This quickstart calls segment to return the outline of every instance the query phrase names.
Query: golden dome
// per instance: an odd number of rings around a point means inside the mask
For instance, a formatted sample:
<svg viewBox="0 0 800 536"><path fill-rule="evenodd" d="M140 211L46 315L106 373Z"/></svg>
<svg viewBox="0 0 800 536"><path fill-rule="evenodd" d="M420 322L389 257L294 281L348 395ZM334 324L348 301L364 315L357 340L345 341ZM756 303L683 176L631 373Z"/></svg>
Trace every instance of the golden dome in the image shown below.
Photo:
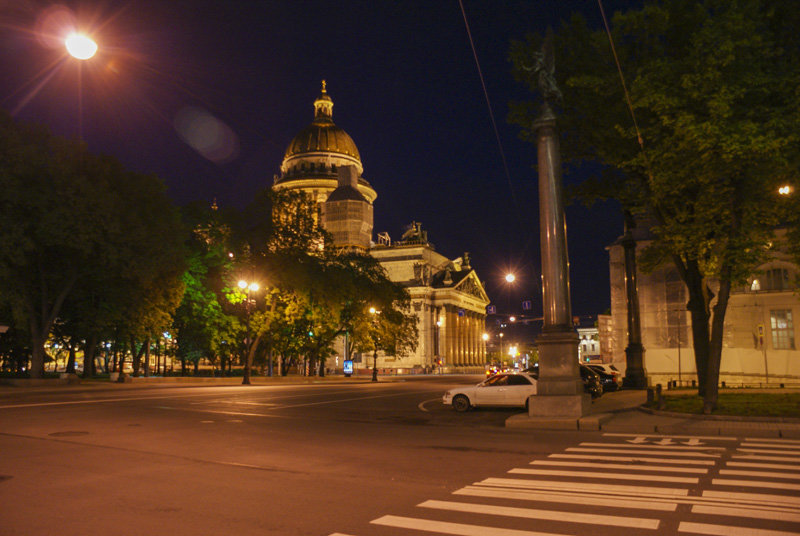
<svg viewBox="0 0 800 536"><path fill-rule="evenodd" d="M360 154L352 138L342 129L336 126L332 119L332 113L333 101L327 93L325 81L323 79L321 95L314 101L315 115L313 122L297 134L288 146L283 160L299 154L325 152L342 154L357 159L360 163Z"/></svg>

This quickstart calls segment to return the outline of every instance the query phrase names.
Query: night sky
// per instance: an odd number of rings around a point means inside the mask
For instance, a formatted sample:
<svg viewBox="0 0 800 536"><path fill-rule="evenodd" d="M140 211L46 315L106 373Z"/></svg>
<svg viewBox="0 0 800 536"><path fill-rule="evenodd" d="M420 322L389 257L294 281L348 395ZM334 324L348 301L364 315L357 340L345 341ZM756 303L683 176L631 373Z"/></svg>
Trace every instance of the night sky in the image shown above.
<svg viewBox="0 0 800 536"><path fill-rule="evenodd" d="M512 78L507 57L510 41L558 24L578 10L597 28L602 24L596 0L463 0L508 167L506 174L458 0L362 1L151 0L66 2L59 5L38 0L0 0L0 106L20 119L48 124L57 134L84 138L92 151L113 154L131 168L160 175L176 203L216 199L220 206L244 206L258 190L271 185L289 141L313 119L313 104L324 78L334 103L333 121L351 135L361 154L365 177L379 194L375 204L375 233L386 231L396 240L412 220L420 222L438 251L454 259L466 250L499 311L516 312L522 299L533 299L535 316L541 314L537 181L535 147L518 140L518 127L507 124L508 102L530 98L526 89ZM577 204L566 208L574 315L595 315L609 308L608 258L605 248L622 233L622 221L617 204L608 203L588 209ZM99 55L84 63L65 56L63 47L46 39L70 19L69 12L100 45ZM211 125L226 144L211 146L191 125ZM614 9L642 2L603 0L609 18ZM502 277L509 269L518 275L513 290L507 287ZM583 177L566 175L565 182L577 182Z"/></svg>

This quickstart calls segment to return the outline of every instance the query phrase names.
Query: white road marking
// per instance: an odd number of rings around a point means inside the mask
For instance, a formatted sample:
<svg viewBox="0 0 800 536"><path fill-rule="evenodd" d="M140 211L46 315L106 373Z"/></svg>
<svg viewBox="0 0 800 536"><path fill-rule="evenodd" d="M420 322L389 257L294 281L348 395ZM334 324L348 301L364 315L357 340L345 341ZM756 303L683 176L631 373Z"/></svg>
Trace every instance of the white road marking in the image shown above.
<svg viewBox="0 0 800 536"><path fill-rule="evenodd" d="M730 458L739 459L755 460L774 461L782 461L795 462L799 461L798 458L794 457L768 456L763 456L751 454L742 454L738 455L734 454Z"/></svg>
<svg viewBox="0 0 800 536"><path fill-rule="evenodd" d="M708 468L702 468L666 467L661 466L605 463L599 463L568 461L540 460L529 462L533 465L543 465L573 467L599 468L610 469L619 469L629 471L645 471L668 472L704 474L708 474Z"/></svg>
<svg viewBox="0 0 800 536"><path fill-rule="evenodd" d="M91 404L113 402L118 402L167 399L206 396L210 393L192 393L194 394L159 396L125 397L110 398L90 400L51 402L21 404L1 405L0 409L8 409L34 407L56 406L84 404ZM218 396L219 393L213 393Z"/></svg>
<svg viewBox="0 0 800 536"><path fill-rule="evenodd" d="M749 506L754 504L779 506L794 505L800 507L800 497L784 495L777 495L757 493L725 492L716 490L706 490L702 492L702 497L710 498L721 501L725 500L730 502L739 501Z"/></svg>
<svg viewBox="0 0 800 536"><path fill-rule="evenodd" d="M772 448L779 448L784 449L789 451L796 450L800 450L800 444L788 444L786 445L773 443L755 442L744 442L739 446L744 447L749 447Z"/></svg>
<svg viewBox="0 0 800 536"><path fill-rule="evenodd" d="M629 450L609 448L593 448L571 447L566 449L567 452L585 452L608 453L647 455L664 455L682 457L695 457L718 458L722 455L719 454L709 454L697 452L686 452L666 450L650 451L635 451L633 452ZM614 445L617 446L627 446L634 447L634 445Z"/></svg>
<svg viewBox="0 0 800 536"><path fill-rule="evenodd" d="M372 524L408 529L434 532L459 536L565 536L552 533L546 533L530 531L498 528L489 526L471 525L455 523L420 519L389 515L371 521Z"/></svg>
<svg viewBox="0 0 800 536"><path fill-rule="evenodd" d="M791 484L775 482L740 480L718 479L712 479L712 484L715 485L729 486L744 487L751 487L789 490L800 491L800 484Z"/></svg>
<svg viewBox="0 0 800 536"><path fill-rule="evenodd" d="M253 413L215 410L207 410L196 408L181 408L165 406L156 406L156 409L161 409L175 411L197 412L201 413L220 414L224 415L241 416L261 417L270 418L291 418L287 416L270 414Z"/></svg>
<svg viewBox="0 0 800 536"><path fill-rule="evenodd" d="M678 532L686 532L711 536L797 536L796 532L775 531L771 530L742 527L715 525L710 524L683 522L679 523Z"/></svg>
<svg viewBox="0 0 800 536"><path fill-rule="evenodd" d="M763 443L770 443L791 444L800 445L800 440L783 439L763 438L745 438L745 441L751 441Z"/></svg>
<svg viewBox="0 0 800 536"><path fill-rule="evenodd" d="M666 482L688 484L697 484L700 479L693 477L680 477L657 475L637 475L614 473L608 473L584 471L566 471L516 468L508 471L508 473L547 476L563 476L579 478L601 478L611 480L626 480L641 481Z"/></svg>
<svg viewBox="0 0 800 536"><path fill-rule="evenodd" d="M328 536L352 536L352 535L341 533L340 533L336 532L338 533L333 533Z"/></svg>
<svg viewBox="0 0 800 536"><path fill-rule="evenodd" d="M688 495L688 489L660 487L646 487L600 484L521 479L493 478L488 478L474 484L479 485L510 488L561 490L582 491L591 491L625 493L636 495L650 494L667 497Z"/></svg>
<svg viewBox="0 0 800 536"><path fill-rule="evenodd" d="M795 453L789 450L781 450L759 449L743 448L739 448L736 452L744 452L758 454L776 454L794 456L800 461L800 452Z"/></svg>
<svg viewBox="0 0 800 536"><path fill-rule="evenodd" d="M670 443L666 443L652 445L640 444L628 444L622 443L618 444L583 442L578 445L581 447L614 447L646 449L661 449L670 450L693 451L718 450L725 450L725 447L709 446L695 446L675 445Z"/></svg>
<svg viewBox="0 0 800 536"><path fill-rule="evenodd" d="M602 436L613 437L644 437L667 438L667 437L675 439L692 439L722 441L735 441L739 439L735 437L715 436L696 436L676 435L654 434L640 434L618 433L603 433Z"/></svg>
<svg viewBox="0 0 800 536"><path fill-rule="evenodd" d="M452 511L484 514L502 516L553 521L568 521L574 523L578 523L613 526L655 530L659 525L659 519L654 519L614 516L586 514L571 512L532 509L446 501L429 500L417 505L421 507Z"/></svg>
<svg viewBox="0 0 800 536"><path fill-rule="evenodd" d="M423 401L418 404L418 409L419 409L424 412L430 412L423 406L426 404L430 402L439 401L443 400L440 398L434 398L436 399L431 399Z"/></svg>
<svg viewBox="0 0 800 536"><path fill-rule="evenodd" d="M791 479L800 480L800 473L782 472L754 471L722 469L718 472L722 475L749 476L758 477L784 479Z"/></svg>
<svg viewBox="0 0 800 536"><path fill-rule="evenodd" d="M766 519L775 521L792 522L800 522L800 515L796 509L780 508L773 508L769 509L763 508L748 508L743 506L729 507L705 505L694 505L691 510L692 513L726 516L743 517L758 519Z"/></svg>
<svg viewBox="0 0 800 536"><path fill-rule="evenodd" d="M768 469L773 469L794 470L798 469L798 465L778 464L761 463L757 462L755 463L741 462L731 461L726 464L728 466L744 467L748 467Z"/></svg>
<svg viewBox="0 0 800 536"><path fill-rule="evenodd" d="M678 464L685 465L715 465L717 461L711 460L690 460L663 458L643 458L627 456L611 456L580 454L550 454L548 458L570 459L593 460L601 460L627 462L648 463ZM624 454L630 454L628 451Z"/></svg>
<svg viewBox="0 0 800 536"><path fill-rule="evenodd" d="M583 492L497 489L475 486L468 486L452 493L456 495L461 495L546 502L550 502L562 504L579 504L587 501L587 494ZM678 502L657 498L645 500L637 497L627 497L623 498L618 495L591 494L591 505L630 509L638 509L662 511L676 511Z"/></svg>

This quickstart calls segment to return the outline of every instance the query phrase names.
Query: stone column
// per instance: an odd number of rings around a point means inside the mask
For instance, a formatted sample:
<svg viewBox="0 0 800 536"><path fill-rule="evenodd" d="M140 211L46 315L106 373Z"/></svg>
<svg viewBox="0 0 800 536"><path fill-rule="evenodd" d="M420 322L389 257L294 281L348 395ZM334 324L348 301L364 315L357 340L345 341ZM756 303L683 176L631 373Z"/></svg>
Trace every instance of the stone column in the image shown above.
<svg viewBox="0 0 800 536"><path fill-rule="evenodd" d="M621 243L624 251L625 267L625 278L627 310L628 344L625 350L626 356L626 372L623 381L623 386L628 389L647 389L646 372L644 368L644 348L641 341L641 329L637 279L636 258L636 243L633 237L632 230L635 226L633 216L629 211L625 211L625 231Z"/></svg>
<svg viewBox="0 0 800 536"><path fill-rule="evenodd" d="M546 102L540 116L534 124L537 140L539 183L540 232L543 290L543 311L544 321L542 333L537 340L539 353L540 373L537 395L530 398L529 413L530 417L553 418L576 418L588 413L591 404L589 395L584 392L578 366L578 336L572 325L569 285L566 227L563 208L560 152L555 116Z"/></svg>

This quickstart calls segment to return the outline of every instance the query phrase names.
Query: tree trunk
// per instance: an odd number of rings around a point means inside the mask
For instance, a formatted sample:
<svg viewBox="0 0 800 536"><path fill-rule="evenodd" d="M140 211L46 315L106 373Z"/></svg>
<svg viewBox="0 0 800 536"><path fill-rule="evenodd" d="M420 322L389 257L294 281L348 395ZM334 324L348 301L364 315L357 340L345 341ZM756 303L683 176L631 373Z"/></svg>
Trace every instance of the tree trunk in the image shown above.
<svg viewBox="0 0 800 536"><path fill-rule="evenodd" d="M44 364L46 352L45 352L44 347L46 336L44 336L39 332L33 333L34 326L31 322L31 340L32 344L31 359L29 374L31 378L42 378L44 374Z"/></svg>
<svg viewBox="0 0 800 536"><path fill-rule="evenodd" d="M150 377L150 366L151 346L150 339L148 336L145 340L145 362L144 373L145 377Z"/></svg>
<svg viewBox="0 0 800 536"><path fill-rule="evenodd" d="M708 305L713 295L708 288L705 280L702 276L696 261L687 262L685 273L686 277L684 281L688 287L689 297L687 308L690 312L696 367L698 378L698 393L701 397L705 397L705 391L707 384L707 376L710 353L709 344L710 340L709 331L710 311Z"/></svg>
<svg viewBox="0 0 800 536"><path fill-rule="evenodd" d="M726 265L722 271L720 278L720 286L716 304L714 305L711 331L710 350L704 400L704 413L709 414L717 407L719 388L719 379L724 330L724 322L731 289L730 270Z"/></svg>
<svg viewBox="0 0 800 536"><path fill-rule="evenodd" d="M97 335L90 335L84 347L84 354L83 377L88 378L94 375L95 371L94 363L94 359L97 343Z"/></svg>
<svg viewBox="0 0 800 536"><path fill-rule="evenodd" d="M68 351L69 353L68 360L65 372L69 374L75 374L75 370L76 354L75 344L71 340L68 344Z"/></svg>
<svg viewBox="0 0 800 536"><path fill-rule="evenodd" d="M139 377L139 373L141 365L141 359L144 353L147 343L145 342L141 344L138 350L136 350L135 342L132 337L131 342L131 346L133 357L132 364L134 377Z"/></svg>

